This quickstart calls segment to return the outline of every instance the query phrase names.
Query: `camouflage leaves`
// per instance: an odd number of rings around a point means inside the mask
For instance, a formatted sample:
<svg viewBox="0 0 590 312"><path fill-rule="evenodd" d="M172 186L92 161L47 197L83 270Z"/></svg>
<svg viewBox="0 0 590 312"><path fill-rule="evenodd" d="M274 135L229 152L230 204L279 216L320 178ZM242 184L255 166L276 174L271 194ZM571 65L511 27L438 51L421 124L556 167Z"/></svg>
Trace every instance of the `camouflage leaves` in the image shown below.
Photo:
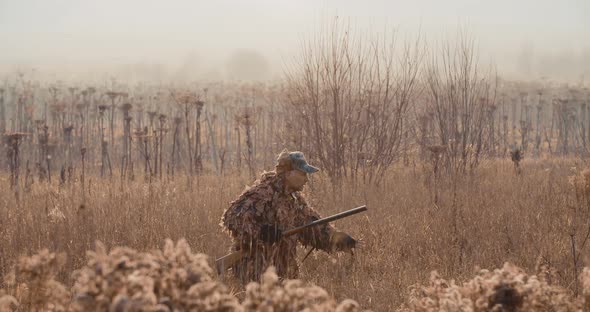
<svg viewBox="0 0 590 312"><path fill-rule="evenodd" d="M250 188L243 192L230 206L225 212L221 223L234 240L234 249L249 250L250 257L242 261L241 268L236 267L235 271L240 273L243 282L251 280L259 280L262 273L270 265L275 266L280 277L295 277L297 273L297 265L295 260L297 241L307 245L311 245L319 249L328 250L330 238L333 228L328 225L320 226L301 234L283 238L280 243L270 244L264 244L258 240L263 226L271 224L277 227L283 232L308 223L319 218L319 214L309 207L300 193L286 193L281 176L273 172L267 172Z"/></svg>

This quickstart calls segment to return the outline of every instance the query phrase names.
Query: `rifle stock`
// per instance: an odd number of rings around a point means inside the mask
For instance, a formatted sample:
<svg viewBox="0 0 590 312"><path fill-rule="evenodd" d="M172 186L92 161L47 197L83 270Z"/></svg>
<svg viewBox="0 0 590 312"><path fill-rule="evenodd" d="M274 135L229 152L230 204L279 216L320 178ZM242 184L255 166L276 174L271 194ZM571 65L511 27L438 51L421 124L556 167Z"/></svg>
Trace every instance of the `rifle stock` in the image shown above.
<svg viewBox="0 0 590 312"><path fill-rule="evenodd" d="M215 265L218 273L220 275L228 269L236 264L241 260L243 256L243 252L240 250L241 251L236 251L219 258L215 261Z"/></svg>
<svg viewBox="0 0 590 312"><path fill-rule="evenodd" d="M297 234L311 227L324 224L343 218L368 210L365 205L359 207L348 210L325 218L319 219L305 225L297 227L287 231L283 232L283 237L285 237ZM216 258L215 264L217 271L220 275L228 269L236 264L241 260L243 256L243 252L241 251L235 251L217 259Z"/></svg>

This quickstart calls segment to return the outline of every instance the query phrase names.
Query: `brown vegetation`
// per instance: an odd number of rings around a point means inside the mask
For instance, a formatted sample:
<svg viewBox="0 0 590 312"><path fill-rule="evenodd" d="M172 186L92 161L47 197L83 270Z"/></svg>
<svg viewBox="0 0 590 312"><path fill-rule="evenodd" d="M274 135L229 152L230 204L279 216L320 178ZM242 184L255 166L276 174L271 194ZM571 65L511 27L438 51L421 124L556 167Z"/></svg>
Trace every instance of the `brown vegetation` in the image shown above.
<svg viewBox="0 0 590 312"><path fill-rule="evenodd" d="M420 39L399 43L392 38L358 35L337 20L323 33L303 43L303 51L281 83L198 82L172 85L143 83L130 85L113 80L97 87L81 86L84 82L37 82L21 72L6 78L0 92L0 232L0 275L6 295L0 299L0 307L20 304L21 309L77 309L79 292L105 272L92 273L96 263L134 262L115 269L117 277L131 282L123 288L100 288L89 304L100 308L163 309L163 297L186 309L202 304L189 298L196 280L173 277L181 285L172 290L161 284L174 268L190 266L194 259L204 271L203 278L222 294L207 305L233 303L246 310L264 306L262 296L273 296L290 304L313 305L307 296L317 296L321 308L336 309L336 300L350 298L363 307L385 312L397 309L487 310L501 303L504 310L550 307L569 300L571 309L582 307L588 294L587 243L590 239L590 185L586 159L590 154L590 95L584 86L559 85L549 81L509 82L481 69L470 36L460 37L455 45L443 44L426 50ZM353 255L314 253L303 263L301 278L325 289L303 288L299 281L278 285L271 272L260 285L241 289L230 279L213 277L202 255L174 260L158 251L165 240L181 241L173 250L189 255L188 246L213 258L227 253L230 243L218 225L222 211L260 171L273 169L276 153L284 148L302 151L324 171L311 180L308 199L324 215L365 204L370 208L365 216L338 221L338 226L364 242L364 248ZM169 267L147 278L143 269L164 265ZM353 301L342 301L342 306L357 309ZM18 259L45 249L31 258Z"/></svg>
<svg viewBox="0 0 590 312"><path fill-rule="evenodd" d="M514 176L512 164L508 160L486 162L479 172L458 179L438 181L440 192L437 207L432 204L429 188L431 167L397 168L390 171L379 187L345 182L341 197L334 194L326 176L320 175L311 182L309 193L311 202L325 215L365 203L370 209L364 217L343 220L337 225L364 241L364 247L355 256L315 253L307 259L302 268L302 279L323 288L338 299L351 298L363 307L379 311L394 310L404 304L417 304L412 286L418 283L428 283L431 270L435 270L443 277L453 278L458 283L471 279L477 267L491 270L504 267L504 262L510 262L531 274L540 274L546 270L553 272L546 282L568 296L582 295L582 281L578 279L589 252L585 245L589 224L584 177L576 167L579 163L573 160L523 161L522 166L527 168L526 174ZM101 240L107 249L120 246L143 250L158 249L166 238L177 240L184 237L193 250L215 257L227 253L230 241L221 232L218 224L221 213L228 203L251 180L243 176L201 176L199 188L187 186L182 180L150 183L134 182L121 186L98 178L88 178L86 205L80 205L83 200L78 181L61 188L56 180L51 184L34 184L29 194L18 202L11 194L8 177L3 175L0 218L1 271L3 278L9 277L10 268L22 255L33 254L45 248L67 254L62 267L52 273L68 290L74 283L71 273L87 264L86 250L98 250L94 240ZM240 289L230 280L225 280L238 297L243 296ZM502 287L496 282L486 282L492 287ZM572 254L572 238L576 242ZM437 293L452 291L437 289ZM424 296L436 296L428 291ZM490 297L490 289L484 295Z"/></svg>

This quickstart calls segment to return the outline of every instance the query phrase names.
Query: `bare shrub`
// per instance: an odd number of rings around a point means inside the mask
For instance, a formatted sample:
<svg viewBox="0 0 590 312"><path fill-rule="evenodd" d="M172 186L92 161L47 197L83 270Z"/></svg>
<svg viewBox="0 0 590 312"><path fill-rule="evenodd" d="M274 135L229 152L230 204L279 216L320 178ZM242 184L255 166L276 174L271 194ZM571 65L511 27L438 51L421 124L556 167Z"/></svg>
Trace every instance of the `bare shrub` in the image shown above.
<svg viewBox="0 0 590 312"><path fill-rule="evenodd" d="M482 72L478 63L474 40L464 33L456 39L456 43L446 42L432 50L429 56L430 60L426 68L425 77L427 103L426 109L433 114L435 127L434 132L439 144L447 146L446 160L444 165L448 172L462 172L476 168L480 161L480 156L489 140L484 140L485 132L495 130L485 128L494 124L488 122L490 116L489 111L495 109L496 83L492 72ZM486 148L494 150L493 146Z"/></svg>
<svg viewBox="0 0 590 312"><path fill-rule="evenodd" d="M288 112L293 129L285 129L289 134L296 132L296 149L303 149L313 158L318 160L320 165L335 182L341 177L354 176L366 173L369 180L381 180L385 172L399 157L408 128L405 121L417 90L418 74L424 52L420 38L398 45L395 36L371 37L356 32L336 18L326 31L321 31L310 40L304 42L301 57L297 59L287 76L285 108Z"/></svg>

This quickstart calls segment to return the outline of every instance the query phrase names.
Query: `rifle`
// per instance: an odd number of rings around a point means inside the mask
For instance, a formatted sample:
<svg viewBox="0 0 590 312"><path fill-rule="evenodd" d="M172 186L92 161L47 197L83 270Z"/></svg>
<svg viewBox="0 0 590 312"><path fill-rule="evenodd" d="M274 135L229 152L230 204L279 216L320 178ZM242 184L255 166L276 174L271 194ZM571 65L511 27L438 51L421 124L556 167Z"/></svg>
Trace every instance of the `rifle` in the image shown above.
<svg viewBox="0 0 590 312"><path fill-rule="evenodd" d="M319 219L305 225L297 227L282 233L282 237L286 237L297 234L314 226L325 224L333 221L353 215L367 210L366 205L364 205L359 207L348 210L325 218ZM241 260L243 256L242 250L239 250L226 255L220 258L216 259L215 263L217 271L220 275L229 268L233 266Z"/></svg>

